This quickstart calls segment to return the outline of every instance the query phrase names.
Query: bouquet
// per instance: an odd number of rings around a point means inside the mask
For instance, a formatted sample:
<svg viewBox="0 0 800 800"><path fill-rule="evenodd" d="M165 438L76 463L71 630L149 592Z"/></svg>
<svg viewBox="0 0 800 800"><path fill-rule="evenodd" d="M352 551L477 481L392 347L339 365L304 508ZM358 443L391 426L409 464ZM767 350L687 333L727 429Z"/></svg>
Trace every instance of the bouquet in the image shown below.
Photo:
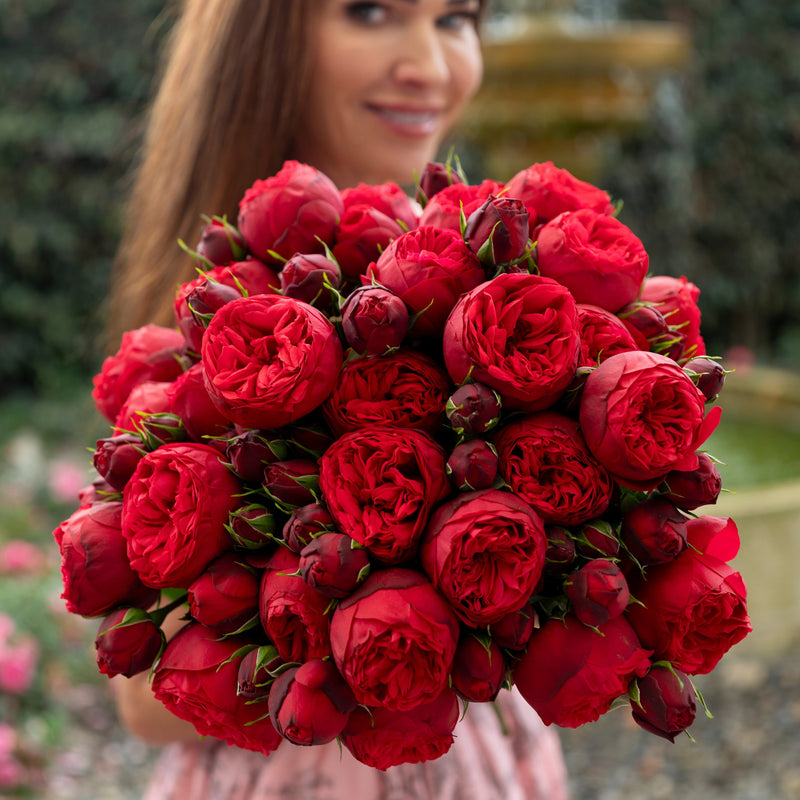
<svg viewBox="0 0 800 800"><path fill-rule="evenodd" d="M288 161L276 175L255 182L241 199L238 219L208 218L195 250L199 276L176 290L174 329L148 325L128 333L94 380L93 398L113 428L93 452L97 477L81 496L81 506L56 529L68 611L101 619L96 644L100 672L130 676L150 669L154 696L200 732L267 755L283 741L310 746L338 739L359 761L379 769L437 758L450 748L463 703L488 702L514 686L546 723L576 728L626 699L637 724L671 741L692 723L697 709L691 675L708 672L750 629L742 577L728 565L739 547L735 522L695 511L715 502L722 486L714 460L700 448L718 422L725 369L704 351L696 286L684 278L649 275L648 255L603 191L548 163L534 164L506 182L471 183L449 164L428 164L412 201L394 183L341 190L312 166ZM167 642L160 628L165 616L180 608L186 625Z"/></svg>

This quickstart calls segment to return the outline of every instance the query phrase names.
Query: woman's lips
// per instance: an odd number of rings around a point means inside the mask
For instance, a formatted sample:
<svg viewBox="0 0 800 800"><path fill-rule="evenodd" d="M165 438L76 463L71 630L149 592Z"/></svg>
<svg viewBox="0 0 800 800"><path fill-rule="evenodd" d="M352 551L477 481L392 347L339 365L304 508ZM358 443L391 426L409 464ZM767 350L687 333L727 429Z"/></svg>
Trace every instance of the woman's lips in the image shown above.
<svg viewBox="0 0 800 800"><path fill-rule="evenodd" d="M426 137L436 132L440 125L443 114L442 110L438 108L419 108L391 106L372 104L368 104L367 109L382 121L381 122L400 134L413 137Z"/></svg>

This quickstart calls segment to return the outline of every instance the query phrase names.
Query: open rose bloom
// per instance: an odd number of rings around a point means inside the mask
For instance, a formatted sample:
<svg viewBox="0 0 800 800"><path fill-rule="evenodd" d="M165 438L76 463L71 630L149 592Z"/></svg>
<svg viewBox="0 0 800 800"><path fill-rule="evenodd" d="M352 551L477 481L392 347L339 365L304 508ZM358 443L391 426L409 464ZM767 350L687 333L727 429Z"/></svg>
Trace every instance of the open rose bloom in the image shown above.
<svg viewBox="0 0 800 800"><path fill-rule="evenodd" d="M153 670L153 692L169 709L205 734L268 755L274 748L339 741L360 761L377 769L438 758L451 747L466 702L490 702L513 685L546 722L571 727L591 722L627 697L638 725L670 740L691 724L696 710L690 675L708 672L750 630L744 581L730 565L740 541L734 521L702 513L720 492L720 478L702 447L721 415L699 371L683 364L705 353L699 329L698 288L687 280L647 278L648 257L638 238L616 217L609 195L549 163L533 165L508 181L434 187L429 179L418 195L428 201L422 214L394 183L339 191L313 166L288 161L277 175L258 181L244 194L236 227L226 221L229 246L213 250L215 269L177 290L175 329L148 327L128 333L93 383L98 410L116 426L94 451L99 477L74 514L57 528L67 609L99 620L98 662L107 673ZM163 647L159 625L173 608L182 608L187 626Z"/></svg>

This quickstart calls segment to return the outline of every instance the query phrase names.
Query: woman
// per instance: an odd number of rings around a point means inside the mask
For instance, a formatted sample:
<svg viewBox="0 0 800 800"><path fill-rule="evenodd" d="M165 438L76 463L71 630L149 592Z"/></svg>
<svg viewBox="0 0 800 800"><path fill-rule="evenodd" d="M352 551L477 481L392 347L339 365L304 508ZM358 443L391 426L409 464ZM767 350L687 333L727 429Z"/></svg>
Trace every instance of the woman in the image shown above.
<svg viewBox="0 0 800 800"><path fill-rule="evenodd" d="M311 163L329 175L340 187L389 181L407 185L435 155L443 137L478 86L482 72L477 27L483 8L482 0L385 0L381 3L332 0L187 0L153 109L141 167L131 201L128 227L120 250L111 313L114 338L149 321L171 324L171 300L177 285L192 277L193 265L174 244L177 238L196 241L202 213L224 213L235 220L237 201L254 179L275 173L287 157ZM168 713L152 696L145 675L115 681L121 716L132 732L150 742L169 743L152 781L146 800L181 798L225 800L275 797L332 800L339 798L451 798L483 800L559 800L566 797L564 768L557 738L516 694L505 692L498 713L489 705L474 706L456 729L456 744L444 758L421 765L403 765L382 773L362 766L334 744L307 749L285 744L268 758L213 742L201 742L192 727Z"/></svg>

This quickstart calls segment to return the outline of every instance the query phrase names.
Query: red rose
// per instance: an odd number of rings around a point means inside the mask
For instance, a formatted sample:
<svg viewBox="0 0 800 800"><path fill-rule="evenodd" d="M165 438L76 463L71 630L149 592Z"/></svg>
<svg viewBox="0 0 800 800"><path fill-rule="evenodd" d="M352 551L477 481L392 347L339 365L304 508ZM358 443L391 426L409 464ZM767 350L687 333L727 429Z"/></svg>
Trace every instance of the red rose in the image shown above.
<svg viewBox="0 0 800 800"><path fill-rule="evenodd" d="M492 638L485 642L471 632L464 631L460 639L454 659L452 674L452 686L462 697L471 702L489 702L494 700L500 692L507 675L506 663L501 649Z"/></svg>
<svg viewBox="0 0 800 800"><path fill-rule="evenodd" d="M461 228L461 218L462 212L466 219L476 210L492 195L496 196L500 195L504 187L502 183L487 179L476 185L471 185L460 182L452 183L439 191L427 202L419 221L419 226L430 226L460 232Z"/></svg>
<svg viewBox="0 0 800 800"><path fill-rule="evenodd" d="M459 635L458 621L451 608L423 574L409 569L393 568L372 573L361 587L337 606L331 623L330 640L334 660L340 672L352 689L359 703L396 710L407 710L434 700L446 689Z"/></svg>
<svg viewBox="0 0 800 800"><path fill-rule="evenodd" d="M288 443L278 436L256 430L247 430L227 440L226 446L226 455L234 470L244 481L252 483L259 483L263 480L265 467L269 464L288 459L289 453Z"/></svg>
<svg viewBox="0 0 800 800"><path fill-rule="evenodd" d="M543 525L539 517L525 502L511 492L490 489L481 491L464 493L442 505L434 513L422 540L420 551L423 567L433 583L449 602L462 621L473 626L489 625L525 605L530 598L542 572L547 542Z"/></svg>
<svg viewBox="0 0 800 800"><path fill-rule="evenodd" d="M619 352L641 349L634 340L633 336L623 322L615 315L598 306L583 304L578 304L577 309L580 328L581 350L579 365L594 367L601 361Z"/></svg>
<svg viewBox="0 0 800 800"><path fill-rule="evenodd" d="M570 526L579 524L600 515L608 508L613 490L613 484L606 470L591 454L587 448L577 422L553 410L525 416L501 428L493 439L499 458L501 475L511 489L535 509L545 522Z"/></svg>
<svg viewBox="0 0 800 800"><path fill-rule="evenodd" d="M403 189L395 183L388 182L383 184L373 185L361 183L356 186L342 190L340 194L346 211L351 207L367 205L373 207L392 220L401 222L407 231L417 227L419 212Z"/></svg>
<svg viewBox="0 0 800 800"><path fill-rule="evenodd" d="M547 223L538 231L536 261L541 275L555 279L568 288L578 303L592 304L616 312L637 298L647 273L649 258L641 242L628 228L613 217L586 209L565 213Z"/></svg>
<svg viewBox="0 0 800 800"><path fill-rule="evenodd" d="M521 201L515 198L503 196L499 197L491 196L468 217L464 235L464 239L472 250L478 255L485 266L492 267L511 263L519 260L525 255L529 241L529 213Z"/></svg>
<svg viewBox="0 0 800 800"><path fill-rule="evenodd" d="M283 539L289 549L299 555L307 544L321 533L334 530L333 520L328 511L321 505L317 503L312 503L301 507L293 509L283 528Z"/></svg>
<svg viewBox="0 0 800 800"><path fill-rule="evenodd" d="M499 464L497 451L492 444L480 439L472 439L457 445L451 452L446 464L447 473L455 486L462 491L467 491L485 489L493 486L498 474Z"/></svg>
<svg viewBox="0 0 800 800"><path fill-rule="evenodd" d="M682 365L709 403L717 398L723 387L727 372L718 361L701 356L690 360Z"/></svg>
<svg viewBox="0 0 800 800"><path fill-rule="evenodd" d="M395 294L380 286L362 286L352 291L345 301L341 309L342 323L342 331L348 344L356 353L366 355L383 355L392 348L398 348L402 343L409 328L409 317L407 305Z"/></svg>
<svg viewBox="0 0 800 800"><path fill-rule="evenodd" d="M120 674L130 677L150 669L165 643L165 638L160 628L146 612L136 608L124 607L112 612L104 618L99 628L95 643L99 671L110 678Z"/></svg>
<svg viewBox="0 0 800 800"><path fill-rule="evenodd" d="M146 607L157 600L158 593L143 585L138 575L130 566L126 553L126 543L122 531L122 502L109 501L81 506L52 532L60 549L63 586L62 597L69 612L89 617L104 615L121 604Z"/></svg>
<svg viewBox="0 0 800 800"><path fill-rule="evenodd" d="M369 573L370 564L367 552L349 536L331 531L316 536L301 550L299 568L303 578L309 585L329 597L342 598L353 592Z"/></svg>
<svg viewBox="0 0 800 800"><path fill-rule="evenodd" d="M93 465L101 477L105 479L114 490L121 491L134 472L137 465L145 453L143 442L140 436L133 434L121 434L98 440L93 459Z"/></svg>
<svg viewBox="0 0 800 800"><path fill-rule="evenodd" d="M686 518L673 503L663 496L651 495L625 512L620 527L620 537L629 552L641 565L646 566L669 562L675 558L685 549L687 541Z"/></svg>
<svg viewBox="0 0 800 800"><path fill-rule="evenodd" d="M580 342L577 330L577 313L574 301L566 288L549 279L530 274L502 274L462 296L450 315L444 328L443 345L445 362L453 382L460 385L469 379L483 383L499 392L505 408L533 411L549 406L560 396L572 380L578 360Z"/></svg>
<svg viewBox="0 0 800 800"><path fill-rule="evenodd" d="M223 219L214 218L203 227L200 240L194 250L200 257L199 261L201 265L206 265L202 259L215 265L226 265L243 258L246 254L246 244L243 238L233 225Z"/></svg>
<svg viewBox="0 0 800 800"><path fill-rule="evenodd" d="M165 413L170 411L169 390L173 382L161 381L146 381L133 387L115 420L113 427L115 434L130 433L143 434L143 425L147 417Z"/></svg>
<svg viewBox="0 0 800 800"><path fill-rule="evenodd" d="M159 588L189 586L213 559L233 545L225 528L230 512L240 504L241 485L222 461L218 452L207 444L167 444L149 453L142 459L123 492L122 531L127 541L127 551L131 564L147 585Z"/></svg>
<svg viewBox="0 0 800 800"><path fill-rule="evenodd" d="M626 580L619 565L607 559L597 558L589 561L571 574L565 582L565 592L578 619L587 626L597 627L622 614L627 607L630 600L630 591Z"/></svg>
<svg viewBox="0 0 800 800"><path fill-rule="evenodd" d="M453 731L459 718L459 705L456 693L447 688L441 695L432 702L404 711L394 711L383 708L359 709L352 713L342 735L343 743L357 760L371 767L382 770L404 763L420 763L438 758L449 750L453 742Z"/></svg>
<svg viewBox="0 0 800 800"><path fill-rule="evenodd" d="M448 374L429 357L415 350L405 348L381 357L351 359L344 364L337 384L323 406L323 412L328 425L337 436L370 425L388 425L393 427L418 428L434 433L444 418L444 410L451 386Z"/></svg>
<svg viewBox="0 0 800 800"><path fill-rule="evenodd" d="M589 208L599 214L612 214L614 209L606 192L584 181L580 180L564 169L557 168L552 162L535 163L516 174L506 185L506 194L510 197L519 198L530 211L531 232L538 225L558 216L563 212Z"/></svg>
<svg viewBox="0 0 800 800"><path fill-rule="evenodd" d="M169 410L180 418L189 436L196 441L202 441L208 437L218 437L224 435L231 427L231 423L218 409L211 399L205 385L203 364L196 363L169 385L166 391Z"/></svg>
<svg viewBox="0 0 800 800"><path fill-rule="evenodd" d="M599 626L599 632L582 624L574 615L567 615L564 620L552 618L531 636L526 652L513 670L514 683L524 698L536 711L545 723L574 728L597 719L609 710L613 701L626 692L633 679L646 673L650 667L650 651L643 649L634 630L622 615Z"/></svg>
<svg viewBox="0 0 800 800"><path fill-rule="evenodd" d="M332 250L344 276L352 280L356 280L367 271L368 266L379 258L380 254L387 248L391 241L401 235L404 231L400 224L375 207L361 204L348 207L342 216L336 234L336 243Z"/></svg>
<svg viewBox="0 0 800 800"><path fill-rule="evenodd" d="M694 720L696 713L695 692L691 682L687 676L673 667L654 666L647 675L637 680L638 701L631 701L632 717L638 725L650 732L674 742L676 736L690 726Z"/></svg>
<svg viewBox="0 0 800 800"><path fill-rule="evenodd" d="M267 708L261 703L250 703L247 698L237 695L237 677L240 658L233 657L246 641L238 637L220 638L218 634L196 623L191 623L178 632L170 641L156 668L152 683L154 694L173 714L193 724L199 734L219 738L234 746L268 755L280 744L281 738L268 718L264 718Z"/></svg>
<svg viewBox="0 0 800 800"><path fill-rule="evenodd" d="M588 377L582 393L579 416L582 432L590 451L623 487L652 489L673 469L694 469L697 465L696 449L707 439L718 423L721 409L716 407L705 416L705 399L689 377L673 360L655 353L631 350L605 359Z"/></svg>
<svg viewBox="0 0 800 800"><path fill-rule="evenodd" d="M423 336L439 336L447 317L461 295L485 281L484 272L476 256L466 245L458 232L428 226L415 229L396 238L368 270L367 279L383 286L396 294L404 301L412 315L417 315L410 328L413 333Z"/></svg>
<svg viewBox="0 0 800 800"><path fill-rule="evenodd" d="M232 421L244 427L271 429L288 424L307 414L323 402L336 384L343 357L341 345L335 328L320 311L306 304L282 296L260 295L230 302L214 315L203 340L202 355L208 392L218 408Z"/></svg>
<svg viewBox="0 0 800 800"><path fill-rule="evenodd" d="M134 386L147 381L173 381L183 370L179 357L184 341L179 331L154 325L147 325L141 328L123 334L119 351L104 360L100 373L94 377L92 396L98 410L113 424Z"/></svg>
<svg viewBox="0 0 800 800"><path fill-rule="evenodd" d="M324 244L333 244L336 226L345 208L335 184L328 177L311 166L288 160L278 173L265 180L257 180L245 193L239 204L238 227L250 250L256 257L270 264L280 260L270 253L287 260L295 253L312 253L323 252Z"/></svg>
<svg viewBox="0 0 800 800"><path fill-rule="evenodd" d="M314 253L310 254L294 254L283 266L280 273L280 288L283 295L312 305L324 311L330 307L334 296L331 290L337 290L341 287L342 274L338 264L322 254Z"/></svg>
<svg viewBox="0 0 800 800"><path fill-rule="evenodd" d="M418 202L425 206L436 194L452 184L465 182L460 173L452 167L450 161L446 162L427 162L418 180L415 197Z"/></svg>
<svg viewBox="0 0 800 800"><path fill-rule="evenodd" d="M501 398L497 392L484 384L471 382L458 387L448 399L445 409L449 421L454 430L459 437L466 436L481 435L493 428L499 423L502 406Z"/></svg>
<svg viewBox="0 0 800 800"><path fill-rule="evenodd" d="M274 644L283 660L287 662L303 662L312 658L324 658L330 655L330 642L329 635L330 615L326 613L330 604L330 598L310 586L299 574L299 557L288 549L280 547L267 561L260 588L259 611L262 626Z"/></svg>
<svg viewBox="0 0 800 800"><path fill-rule="evenodd" d="M684 277L676 278L669 276L654 276L645 280L641 290L640 300L646 302L655 304L656 309L661 312L674 334L681 339L682 349L676 360L684 361L706 354L705 345L700 332L701 314L697 302L700 292L699 288Z"/></svg>
<svg viewBox="0 0 800 800"><path fill-rule="evenodd" d="M320 485L329 510L340 531L347 534L369 550L376 558L386 563L399 563L413 554L434 506L448 495L450 489L445 471L445 453L429 435L419 430L373 426L368 426L344 435L327 450L320 460Z"/></svg>
<svg viewBox="0 0 800 800"><path fill-rule="evenodd" d="M750 632L751 628L746 606L746 589L741 576L726 563L735 556L739 545L738 531L732 520L714 517L698 517L687 521L689 547L678 558L666 564L649 568L645 578L631 579L631 594L645 605L632 605L626 614L639 635L644 646L652 648L657 658L668 660L676 667L690 674L709 673L727 651Z"/></svg>
<svg viewBox="0 0 800 800"><path fill-rule="evenodd" d="M298 458L275 462L265 466L262 485L266 493L281 509L286 510L307 505L315 502L319 486L318 478L319 470L316 462L309 459Z"/></svg>
<svg viewBox="0 0 800 800"><path fill-rule="evenodd" d="M686 511L694 510L699 507L716 503L722 488L722 482L720 474L714 462L708 454L702 452L698 454L698 465L696 469L686 471L674 470L667 474L664 481L665 485L664 496L671 501L679 508Z"/></svg>

